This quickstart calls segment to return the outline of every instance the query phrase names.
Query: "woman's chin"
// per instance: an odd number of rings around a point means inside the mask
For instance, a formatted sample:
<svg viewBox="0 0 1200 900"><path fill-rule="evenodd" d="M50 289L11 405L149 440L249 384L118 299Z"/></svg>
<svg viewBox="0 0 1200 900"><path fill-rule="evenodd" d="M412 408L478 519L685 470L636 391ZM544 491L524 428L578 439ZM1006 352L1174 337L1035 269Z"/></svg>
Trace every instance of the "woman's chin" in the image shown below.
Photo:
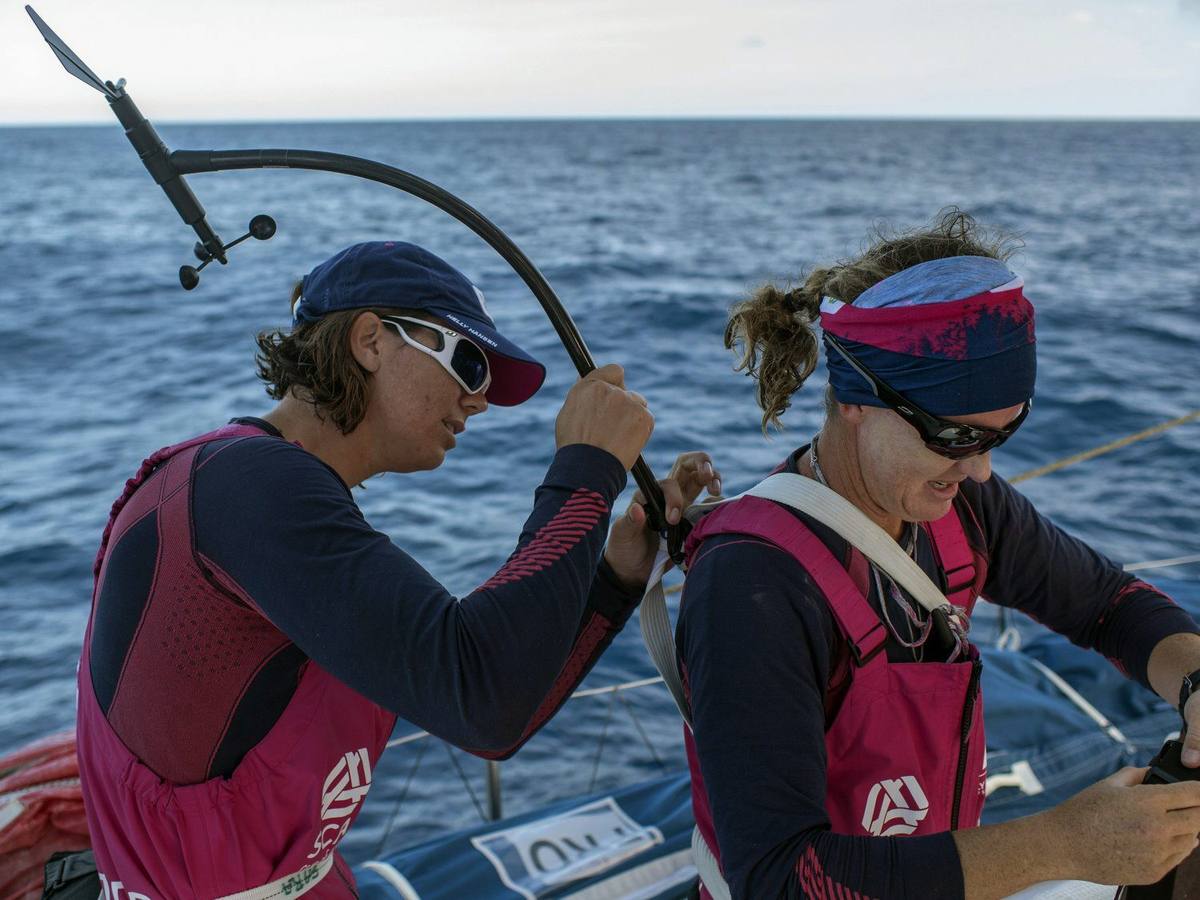
<svg viewBox="0 0 1200 900"><path fill-rule="evenodd" d="M407 454L401 458L393 459L385 471L400 474L432 470L441 466L445 460L448 450L438 446L432 446L420 454Z"/></svg>
<svg viewBox="0 0 1200 900"><path fill-rule="evenodd" d="M907 504L904 519L908 521L919 522L935 521L945 516L951 509L953 502L953 497L945 498L934 496L927 492L922 492L921 497L915 502Z"/></svg>

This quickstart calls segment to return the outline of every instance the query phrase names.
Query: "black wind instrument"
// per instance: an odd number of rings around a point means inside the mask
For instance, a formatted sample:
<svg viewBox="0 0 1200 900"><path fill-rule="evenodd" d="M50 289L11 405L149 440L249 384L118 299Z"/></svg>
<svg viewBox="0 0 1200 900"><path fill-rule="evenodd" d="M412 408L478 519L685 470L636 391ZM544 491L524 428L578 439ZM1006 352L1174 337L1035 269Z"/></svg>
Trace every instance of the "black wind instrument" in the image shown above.
<svg viewBox="0 0 1200 900"><path fill-rule="evenodd" d="M182 287L190 291L199 284L201 270L214 260L223 265L228 264L227 251L249 237L266 241L276 232L275 221L268 215L254 216L247 233L226 245L205 219L205 211L185 180L187 174L240 169L273 168L308 169L349 175L385 184L429 202L465 224L503 257L538 299L581 376L597 368L575 324L541 272L500 228L471 206L439 186L400 169L367 159L321 151L288 149L218 150L169 150L125 90L125 80L103 81L59 38L30 6L24 7L66 70L104 95L144 165L198 239L193 251L201 265L182 265L178 273ZM645 499L648 527L667 536L672 557L681 561L683 541L690 527L684 519L676 526L666 524L663 495L648 464L639 456L631 471Z"/></svg>

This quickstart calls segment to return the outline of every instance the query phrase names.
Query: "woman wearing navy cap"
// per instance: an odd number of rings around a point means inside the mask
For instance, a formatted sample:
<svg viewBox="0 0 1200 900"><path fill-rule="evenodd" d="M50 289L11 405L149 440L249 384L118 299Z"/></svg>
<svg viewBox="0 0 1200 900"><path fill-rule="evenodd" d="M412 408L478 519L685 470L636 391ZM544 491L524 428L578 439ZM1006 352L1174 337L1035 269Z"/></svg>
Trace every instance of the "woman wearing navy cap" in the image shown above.
<svg viewBox="0 0 1200 900"><path fill-rule="evenodd" d="M1200 783L1142 787L1143 770L1124 769L1046 814L977 829L984 796L985 763L979 656L961 627L978 595L1017 609L1112 659L1127 674L1174 704L1187 675L1196 681L1200 652L1196 623L1165 596L1054 526L990 468L989 451L1011 437L1031 409L1035 372L1034 317L1020 278L1005 264L1006 247L954 210L924 231L881 237L859 258L812 271L798 289L762 288L732 311L725 343L744 345L742 364L757 381L764 429L784 412L816 363L819 320L830 377L823 428L776 469L819 481L894 538L956 608L943 624L836 531L771 499L751 495L722 505L702 519L685 547L690 566L678 624L678 669L683 674L694 728L686 733L699 838L697 863L711 895L740 897L971 898L1007 896L1035 882L1076 878L1105 884L1153 882L1193 850L1200 827ZM1195 727L1200 709L1192 699L1185 712Z"/></svg>
<svg viewBox="0 0 1200 900"><path fill-rule="evenodd" d="M611 507L653 426L643 398L624 388L621 368L607 365L573 385L557 418L555 455L512 556L485 584L460 601L362 517L350 489L376 474L437 468L472 418L493 404L513 406L531 397L545 378L543 366L497 331L474 284L444 261L411 243L379 242L352 246L311 271L293 297L293 330L259 335L259 373L279 405L263 419L247 418L151 455L114 506L96 563L96 588L79 671L78 748L89 827L106 897L159 900L182 898L352 897L354 880L335 847L360 810L374 767L398 716L480 756L504 759L551 717L631 615L649 570L653 547L638 504L617 522L604 550ZM663 488L673 515L715 477L705 456L685 455Z"/></svg>

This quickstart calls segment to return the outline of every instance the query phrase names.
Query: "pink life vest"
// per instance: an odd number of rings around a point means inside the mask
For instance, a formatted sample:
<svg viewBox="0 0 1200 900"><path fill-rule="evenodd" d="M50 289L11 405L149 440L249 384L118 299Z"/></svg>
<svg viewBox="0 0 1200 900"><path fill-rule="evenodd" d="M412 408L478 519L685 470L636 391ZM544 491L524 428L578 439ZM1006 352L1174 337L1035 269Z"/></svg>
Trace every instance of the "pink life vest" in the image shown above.
<svg viewBox="0 0 1200 900"><path fill-rule="evenodd" d="M825 595L838 630L847 642L850 661L849 684L826 730L826 809L833 832L853 836L891 836L933 833L978 825L985 797L986 763L982 701L978 690L981 662L973 644L965 660L949 663L890 663L884 648L889 633L863 592L824 543L791 512L771 500L745 496L710 512L690 534L684 548L690 565L704 539L726 532L764 539L795 557ZM946 599L970 612L986 577L986 560L972 552L954 507L943 518L926 524L949 587ZM692 782L693 807L699 834L719 865L720 855L692 732L685 727L685 741ZM797 862L801 883L809 896L842 896L811 854Z"/></svg>
<svg viewBox="0 0 1200 900"><path fill-rule="evenodd" d="M77 743L84 800L95 856L107 898L126 900L171 900L221 898L278 881L278 896L353 897L353 876L335 848L358 813L396 717L308 660L294 695L265 738L247 753L230 777L183 785L163 780L127 748L104 715L92 685L89 663L92 627L110 550L131 525L156 510L160 537L154 584L139 629L152 617L178 615L198 600L219 601L231 633L271 632L251 598L194 550L191 534L191 486L197 454L205 443L232 437L261 436L265 432L250 426L233 425L158 451L146 460L114 504L96 561L93 605L78 673ZM190 714L188 703L153 678L139 678L137 689L160 693L162 701ZM227 671L214 664L209 675L215 685L228 678L246 678L233 661ZM288 643L279 632L271 640Z"/></svg>

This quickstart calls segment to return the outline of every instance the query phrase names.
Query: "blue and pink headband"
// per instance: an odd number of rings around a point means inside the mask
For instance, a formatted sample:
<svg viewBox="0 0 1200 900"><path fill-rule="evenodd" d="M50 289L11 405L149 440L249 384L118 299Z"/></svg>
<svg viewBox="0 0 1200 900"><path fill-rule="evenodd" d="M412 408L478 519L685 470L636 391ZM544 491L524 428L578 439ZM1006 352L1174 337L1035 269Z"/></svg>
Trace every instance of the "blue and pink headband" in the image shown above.
<svg viewBox="0 0 1200 900"><path fill-rule="evenodd" d="M823 331L835 336L858 361L890 386L932 414L943 416L967 415L1012 407L1033 398L1036 370L1034 310L1022 293L1023 281L1002 262L984 257L965 256L934 260L908 268L870 287L850 305L828 297L822 301L820 321ZM840 403L885 406L872 392L868 382L826 345L830 382Z"/></svg>

